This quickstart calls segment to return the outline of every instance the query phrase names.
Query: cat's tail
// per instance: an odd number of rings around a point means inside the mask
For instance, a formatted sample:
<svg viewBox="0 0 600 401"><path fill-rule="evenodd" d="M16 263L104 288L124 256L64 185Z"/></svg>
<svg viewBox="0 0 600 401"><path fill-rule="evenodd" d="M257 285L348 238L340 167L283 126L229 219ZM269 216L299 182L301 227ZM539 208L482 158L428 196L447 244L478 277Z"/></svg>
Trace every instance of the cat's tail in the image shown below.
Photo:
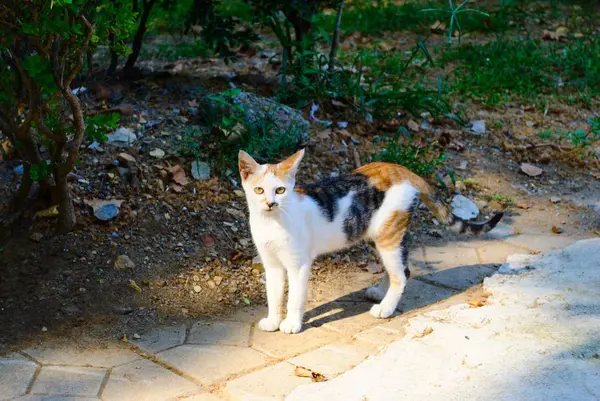
<svg viewBox="0 0 600 401"><path fill-rule="evenodd" d="M435 216L439 220L450 227L450 229L458 233L466 233L472 235L479 235L488 232L494 228L502 218L504 214L503 212L498 212L489 220L482 222L472 222L463 220L453 215L449 205L438 197L434 189L427 185L427 188L421 188L420 197L423 202Z"/></svg>

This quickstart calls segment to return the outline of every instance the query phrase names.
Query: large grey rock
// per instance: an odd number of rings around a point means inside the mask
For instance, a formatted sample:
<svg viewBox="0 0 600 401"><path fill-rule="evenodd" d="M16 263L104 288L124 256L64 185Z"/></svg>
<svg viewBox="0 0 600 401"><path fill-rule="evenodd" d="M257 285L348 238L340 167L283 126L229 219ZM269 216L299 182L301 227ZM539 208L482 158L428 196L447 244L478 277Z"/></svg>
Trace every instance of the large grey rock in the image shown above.
<svg viewBox="0 0 600 401"><path fill-rule="evenodd" d="M600 398L600 344L598 334L600 323L600 238L578 242L564 249L551 252L529 262L530 270L522 274L493 276L485 280L484 287L491 294L484 307L473 307L467 304L456 305L446 309L429 312L410 319L401 340L389 345L386 350L331 381L306 385L296 388L286 399L290 401L303 400L344 400L349 401L412 400L425 399L429 401L488 400L523 400L540 401L553 400L594 401Z"/></svg>
<svg viewBox="0 0 600 401"><path fill-rule="evenodd" d="M303 143L308 141L308 136L309 122L305 119L300 111L277 102L271 99L258 96L254 94L246 92L241 92L231 97L231 103L235 106L227 106L219 102L215 102L211 96L204 97L200 103L205 113L211 113L211 118L235 115L240 116L245 120L246 124L253 125L266 122L273 124L273 128L278 134L293 133L297 135L299 143Z"/></svg>

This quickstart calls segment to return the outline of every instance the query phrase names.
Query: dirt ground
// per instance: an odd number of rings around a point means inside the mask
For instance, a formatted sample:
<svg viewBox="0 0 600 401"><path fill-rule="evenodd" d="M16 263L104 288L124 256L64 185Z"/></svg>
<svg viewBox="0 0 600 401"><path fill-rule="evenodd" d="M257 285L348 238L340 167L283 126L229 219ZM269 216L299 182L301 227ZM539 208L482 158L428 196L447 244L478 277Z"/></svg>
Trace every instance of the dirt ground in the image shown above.
<svg viewBox="0 0 600 401"><path fill-rule="evenodd" d="M192 181L179 192L174 191L167 169L180 164L190 177L190 161L177 155L185 127L196 124L194 102L202 93L226 89L230 84L266 96L273 92L272 80L256 77L274 77L277 72L259 54L241 55L238 63L227 65L217 59L202 59L173 63L148 62L144 65L153 71L136 82L103 84L101 89L91 90L85 101L92 107L131 105L134 112L119 124L143 134L138 145L118 148L104 143L102 152L84 151L72 188L80 220L75 232L61 236L53 233L54 218L32 218L39 206L33 205L9 228L0 229L0 352L46 337L117 339L161 322L177 322L209 315L221 315L246 306L266 304L261 266L252 262L255 253L248 230L246 203L239 190L236 166L231 166L231 178ZM571 127L591 116L590 112L573 106L557 105L547 113L518 104L492 109L470 104L464 114L470 120L485 120L489 131L481 137L449 120L436 121L426 116L417 122L429 121L429 128L418 129L423 138L437 140L446 150L448 165L467 185L457 188L466 196L476 201L484 217L501 208L517 232L537 231L555 235L587 236L600 234L600 214L589 207L600 199L600 176L593 166L564 159L558 151L525 148L534 129ZM332 130L325 139L316 128L312 134L299 180L301 184L350 171L357 166L355 151L365 163L377 145L375 137L390 127L351 121L348 130ZM348 272L364 272L375 259L368 246L361 244L348 251L322 258L317 262L311 284L326 292L350 279ZM414 244L457 240L455 236L438 227L429 213L419 208L413 223ZM123 199L117 220L100 224L84 201L98 199ZM17 186L16 160L0 161L0 197L5 201ZM320 118L335 121L347 121L347 111L326 105ZM113 163L123 151L136 158L135 168L126 173ZM539 177L529 177L519 170L522 162L534 163L545 171ZM116 259L125 254L136 266L122 269L115 268ZM155 159L148 153L158 147L167 153L163 159ZM403 114L393 124L405 125L415 118ZM232 70L239 73L230 80Z"/></svg>

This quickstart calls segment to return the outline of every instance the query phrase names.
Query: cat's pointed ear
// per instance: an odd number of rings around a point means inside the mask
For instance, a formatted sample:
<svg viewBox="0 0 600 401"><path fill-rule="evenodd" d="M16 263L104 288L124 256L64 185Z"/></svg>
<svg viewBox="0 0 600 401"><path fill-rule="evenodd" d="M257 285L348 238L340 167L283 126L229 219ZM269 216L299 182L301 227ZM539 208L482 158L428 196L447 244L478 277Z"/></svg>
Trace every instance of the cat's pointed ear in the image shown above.
<svg viewBox="0 0 600 401"><path fill-rule="evenodd" d="M293 177L296 173L299 165L304 155L305 151L306 150L302 149L285 160L281 162L277 165L277 169L289 176Z"/></svg>
<svg viewBox="0 0 600 401"><path fill-rule="evenodd" d="M239 170L242 180L246 180L248 176L255 173L260 167L258 163L247 153L241 150L240 149L238 156L238 164Z"/></svg>

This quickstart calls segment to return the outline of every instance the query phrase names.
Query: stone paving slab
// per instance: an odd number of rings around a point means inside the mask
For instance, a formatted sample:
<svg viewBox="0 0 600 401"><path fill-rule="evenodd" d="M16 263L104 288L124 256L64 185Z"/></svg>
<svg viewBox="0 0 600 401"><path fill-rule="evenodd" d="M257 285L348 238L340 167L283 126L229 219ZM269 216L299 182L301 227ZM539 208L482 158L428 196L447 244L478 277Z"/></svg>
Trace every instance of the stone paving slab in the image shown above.
<svg viewBox="0 0 600 401"><path fill-rule="evenodd" d="M434 283L449 288L459 290L465 290L476 285L481 283L485 278L490 276L496 272L496 267L489 265L471 265L467 266L462 266L451 269L440 271L432 274L421 276L418 280L425 280L429 283Z"/></svg>
<svg viewBox="0 0 600 401"><path fill-rule="evenodd" d="M398 310L404 312L424 307L440 301L453 295L457 292L451 290L438 287L421 281L416 279L409 279L407 282L404 293L397 309Z"/></svg>
<svg viewBox="0 0 600 401"><path fill-rule="evenodd" d="M357 332L379 323L369 312L372 304L364 302L331 302L324 304L316 304L307 306L307 312L305 315L305 320L306 324L317 327L323 327L337 332L341 334L348 334Z"/></svg>
<svg viewBox="0 0 600 401"><path fill-rule="evenodd" d="M148 360L139 360L114 368L110 374L105 388L102 394L103 401L122 401L126 400L145 401L162 401L171 397L175 397L192 392L199 389L197 385L166 369Z"/></svg>
<svg viewBox="0 0 600 401"><path fill-rule="evenodd" d="M294 372L295 368L292 364L286 362L282 362L275 365L268 367L231 381L225 385L224 393L232 401L254 401L281 400L295 388L300 385L310 383L312 379L295 376Z"/></svg>
<svg viewBox="0 0 600 401"><path fill-rule="evenodd" d="M380 346L385 345L398 340L402 338L404 334L402 331L387 327L377 326L366 330L355 335L353 338L360 341L370 344L374 346Z"/></svg>
<svg viewBox="0 0 600 401"><path fill-rule="evenodd" d="M525 234L506 239L506 242L518 246L544 253L553 250L563 248L574 243L576 239L569 237L557 235L533 235Z"/></svg>
<svg viewBox="0 0 600 401"><path fill-rule="evenodd" d="M425 260L427 267L419 269L411 273L411 277L422 275L454 268L461 266L468 266L481 264L480 263L476 250L471 248L458 246L456 243L452 243L445 246L437 247L425 247L424 252Z"/></svg>
<svg viewBox="0 0 600 401"><path fill-rule="evenodd" d="M75 367L48 366L42 368L37 378L32 387L31 392L34 395L46 394L55 395L94 397L99 393L101 385L105 378L107 373L107 369L97 368Z"/></svg>
<svg viewBox="0 0 600 401"><path fill-rule="evenodd" d="M266 364L269 360L265 355L253 349L229 346L215 345L184 345L156 354L157 358L164 363L176 369L206 385L210 385L225 379L231 375L238 374L244 371L253 369Z"/></svg>
<svg viewBox="0 0 600 401"><path fill-rule="evenodd" d="M86 401L101 400L97 397L73 397L69 396L67 397L59 395L27 395L13 399L15 401Z"/></svg>
<svg viewBox="0 0 600 401"><path fill-rule="evenodd" d="M91 349L71 348L66 346L56 347L42 345L39 347L26 349L23 352L42 364L47 365L64 365L79 366L102 367L111 367L121 365L141 358L140 356L130 350L113 345L102 348Z"/></svg>
<svg viewBox="0 0 600 401"><path fill-rule="evenodd" d="M191 344L208 344L231 345L245 347L249 346L251 329L251 324L249 323L230 321L221 321L216 320L212 321L198 322L192 326L187 342Z"/></svg>
<svg viewBox="0 0 600 401"><path fill-rule="evenodd" d="M321 346L335 341L339 338L339 334L323 328L310 327L305 325L300 333L292 335L281 333L280 331L272 332L265 332L256 328L254 332L252 347L266 354L275 358L288 358L310 350L315 349Z"/></svg>
<svg viewBox="0 0 600 401"><path fill-rule="evenodd" d="M156 328L148 333L144 334L140 340L132 340L132 344L149 353L155 353L183 344L186 337L186 325L179 325L177 326L161 326Z"/></svg>
<svg viewBox="0 0 600 401"><path fill-rule="evenodd" d="M364 302L364 289L370 286L376 281L376 277L372 273L364 272L349 272L347 279L342 282L331 283L326 290L309 282L308 295L307 299L309 303L321 303L334 301L359 302Z"/></svg>
<svg viewBox="0 0 600 401"><path fill-rule="evenodd" d="M24 394L27 390L31 382L38 367L34 362L20 358L19 354L15 354L4 358L0 358L0 400L5 400Z"/></svg>
<svg viewBox="0 0 600 401"><path fill-rule="evenodd" d="M503 242L496 242L498 243L485 244L477 249L478 254L483 264L502 264L506 262L508 256L515 254L522 253L529 253L526 249L509 243Z"/></svg>
<svg viewBox="0 0 600 401"><path fill-rule="evenodd" d="M199 394L188 397L182 398L177 398L177 401L223 401L223 399L214 395L210 393L201 393L203 394Z"/></svg>
<svg viewBox="0 0 600 401"><path fill-rule="evenodd" d="M250 306L245 306L237 308L233 313L225 318L226 320L250 323L252 324L257 322L268 315L268 307L265 305L252 305Z"/></svg>
<svg viewBox="0 0 600 401"><path fill-rule="evenodd" d="M361 346L357 344L335 343L324 346L318 349L301 355L291 359L288 362L296 366L302 366L322 374L327 378L331 378L352 368L362 361L373 351L369 348Z"/></svg>

